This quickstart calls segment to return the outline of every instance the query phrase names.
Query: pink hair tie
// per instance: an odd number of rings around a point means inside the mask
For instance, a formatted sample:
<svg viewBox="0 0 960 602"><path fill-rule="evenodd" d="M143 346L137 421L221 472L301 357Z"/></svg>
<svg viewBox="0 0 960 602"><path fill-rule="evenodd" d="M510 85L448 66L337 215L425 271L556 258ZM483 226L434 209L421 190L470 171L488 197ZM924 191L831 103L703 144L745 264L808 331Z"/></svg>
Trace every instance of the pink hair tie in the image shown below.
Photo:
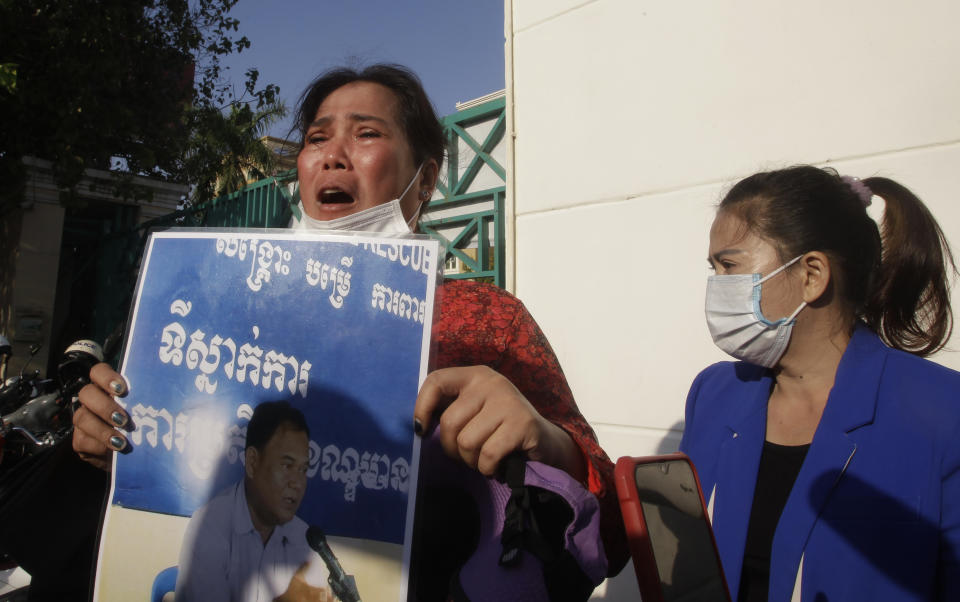
<svg viewBox="0 0 960 602"><path fill-rule="evenodd" d="M853 191L859 198L865 208L871 206L873 193L868 186L855 177L845 175L840 177Z"/></svg>

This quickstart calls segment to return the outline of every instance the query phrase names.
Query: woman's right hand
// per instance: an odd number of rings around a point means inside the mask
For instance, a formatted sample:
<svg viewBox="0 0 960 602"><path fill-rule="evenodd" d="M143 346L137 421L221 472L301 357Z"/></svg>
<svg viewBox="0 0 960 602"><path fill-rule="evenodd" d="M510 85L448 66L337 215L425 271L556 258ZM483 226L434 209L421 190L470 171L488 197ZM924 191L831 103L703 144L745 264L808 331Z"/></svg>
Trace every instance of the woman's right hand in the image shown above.
<svg viewBox="0 0 960 602"><path fill-rule="evenodd" d="M121 429L128 431L133 429L128 413L114 400L114 396L122 397L127 394L128 388L124 379L106 363L99 363L90 370L90 382L79 391L80 406L74 413L73 448L81 458L93 465L104 470L110 470L114 451L123 451L129 448L129 444Z"/></svg>

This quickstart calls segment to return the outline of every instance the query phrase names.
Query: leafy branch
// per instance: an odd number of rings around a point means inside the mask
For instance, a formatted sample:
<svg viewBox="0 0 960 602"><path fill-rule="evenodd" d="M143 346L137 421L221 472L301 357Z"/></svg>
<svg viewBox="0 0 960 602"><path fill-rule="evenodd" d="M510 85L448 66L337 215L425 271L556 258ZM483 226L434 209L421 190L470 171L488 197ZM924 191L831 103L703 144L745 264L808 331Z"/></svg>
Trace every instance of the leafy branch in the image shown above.
<svg viewBox="0 0 960 602"><path fill-rule="evenodd" d="M146 193L132 184L135 174L195 185L201 196L217 191L207 183L211 164L240 164L240 159L224 160L224 152L260 153L246 137L263 132L269 115L283 115L277 85L260 86L258 70L247 70L239 97L220 60L250 47L250 40L239 34L239 21L228 14L238 0L0 0L0 115L0 209L20 202L27 173L22 158L32 156L51 160L64 204L83 202L77 188L86 168L110 169L119 165L117 192L122 195L142 198Z"/></svg>

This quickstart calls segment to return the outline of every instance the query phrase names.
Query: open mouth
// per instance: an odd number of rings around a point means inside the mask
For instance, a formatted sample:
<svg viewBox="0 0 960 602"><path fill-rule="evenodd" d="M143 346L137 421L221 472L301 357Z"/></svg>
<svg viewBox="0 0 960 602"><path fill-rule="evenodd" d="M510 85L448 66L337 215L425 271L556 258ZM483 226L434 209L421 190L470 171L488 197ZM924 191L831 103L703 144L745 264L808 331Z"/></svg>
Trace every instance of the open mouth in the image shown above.
<svg viewBox="0 0 960 602"><path fill-rule="evenodd" d="M319 197L320 202L326 204L348 204L354 202L354 200L352 196L341 189L333 188L331 189L327 189L322 191Z"/></svg>

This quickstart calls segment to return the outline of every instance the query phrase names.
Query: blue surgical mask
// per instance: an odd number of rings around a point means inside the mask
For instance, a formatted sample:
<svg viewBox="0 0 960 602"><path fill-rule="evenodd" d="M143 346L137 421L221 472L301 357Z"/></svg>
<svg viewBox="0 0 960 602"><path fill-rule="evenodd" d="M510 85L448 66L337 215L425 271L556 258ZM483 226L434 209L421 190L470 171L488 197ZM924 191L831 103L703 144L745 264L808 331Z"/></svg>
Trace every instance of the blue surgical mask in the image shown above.
<svg viewBox="0 0 960 602"><path fill-rule="evenodd" d="M762 284L799 260L803 255L796 257L763 278L760 274L724 275L713 275L708 278L705 307L707 324L714 342L722 350L738 359L768 368L774 367L782 357L788 345L796 317L807 304L803 301L790 316L772 322L763 315L760 306Z"/></svg>

